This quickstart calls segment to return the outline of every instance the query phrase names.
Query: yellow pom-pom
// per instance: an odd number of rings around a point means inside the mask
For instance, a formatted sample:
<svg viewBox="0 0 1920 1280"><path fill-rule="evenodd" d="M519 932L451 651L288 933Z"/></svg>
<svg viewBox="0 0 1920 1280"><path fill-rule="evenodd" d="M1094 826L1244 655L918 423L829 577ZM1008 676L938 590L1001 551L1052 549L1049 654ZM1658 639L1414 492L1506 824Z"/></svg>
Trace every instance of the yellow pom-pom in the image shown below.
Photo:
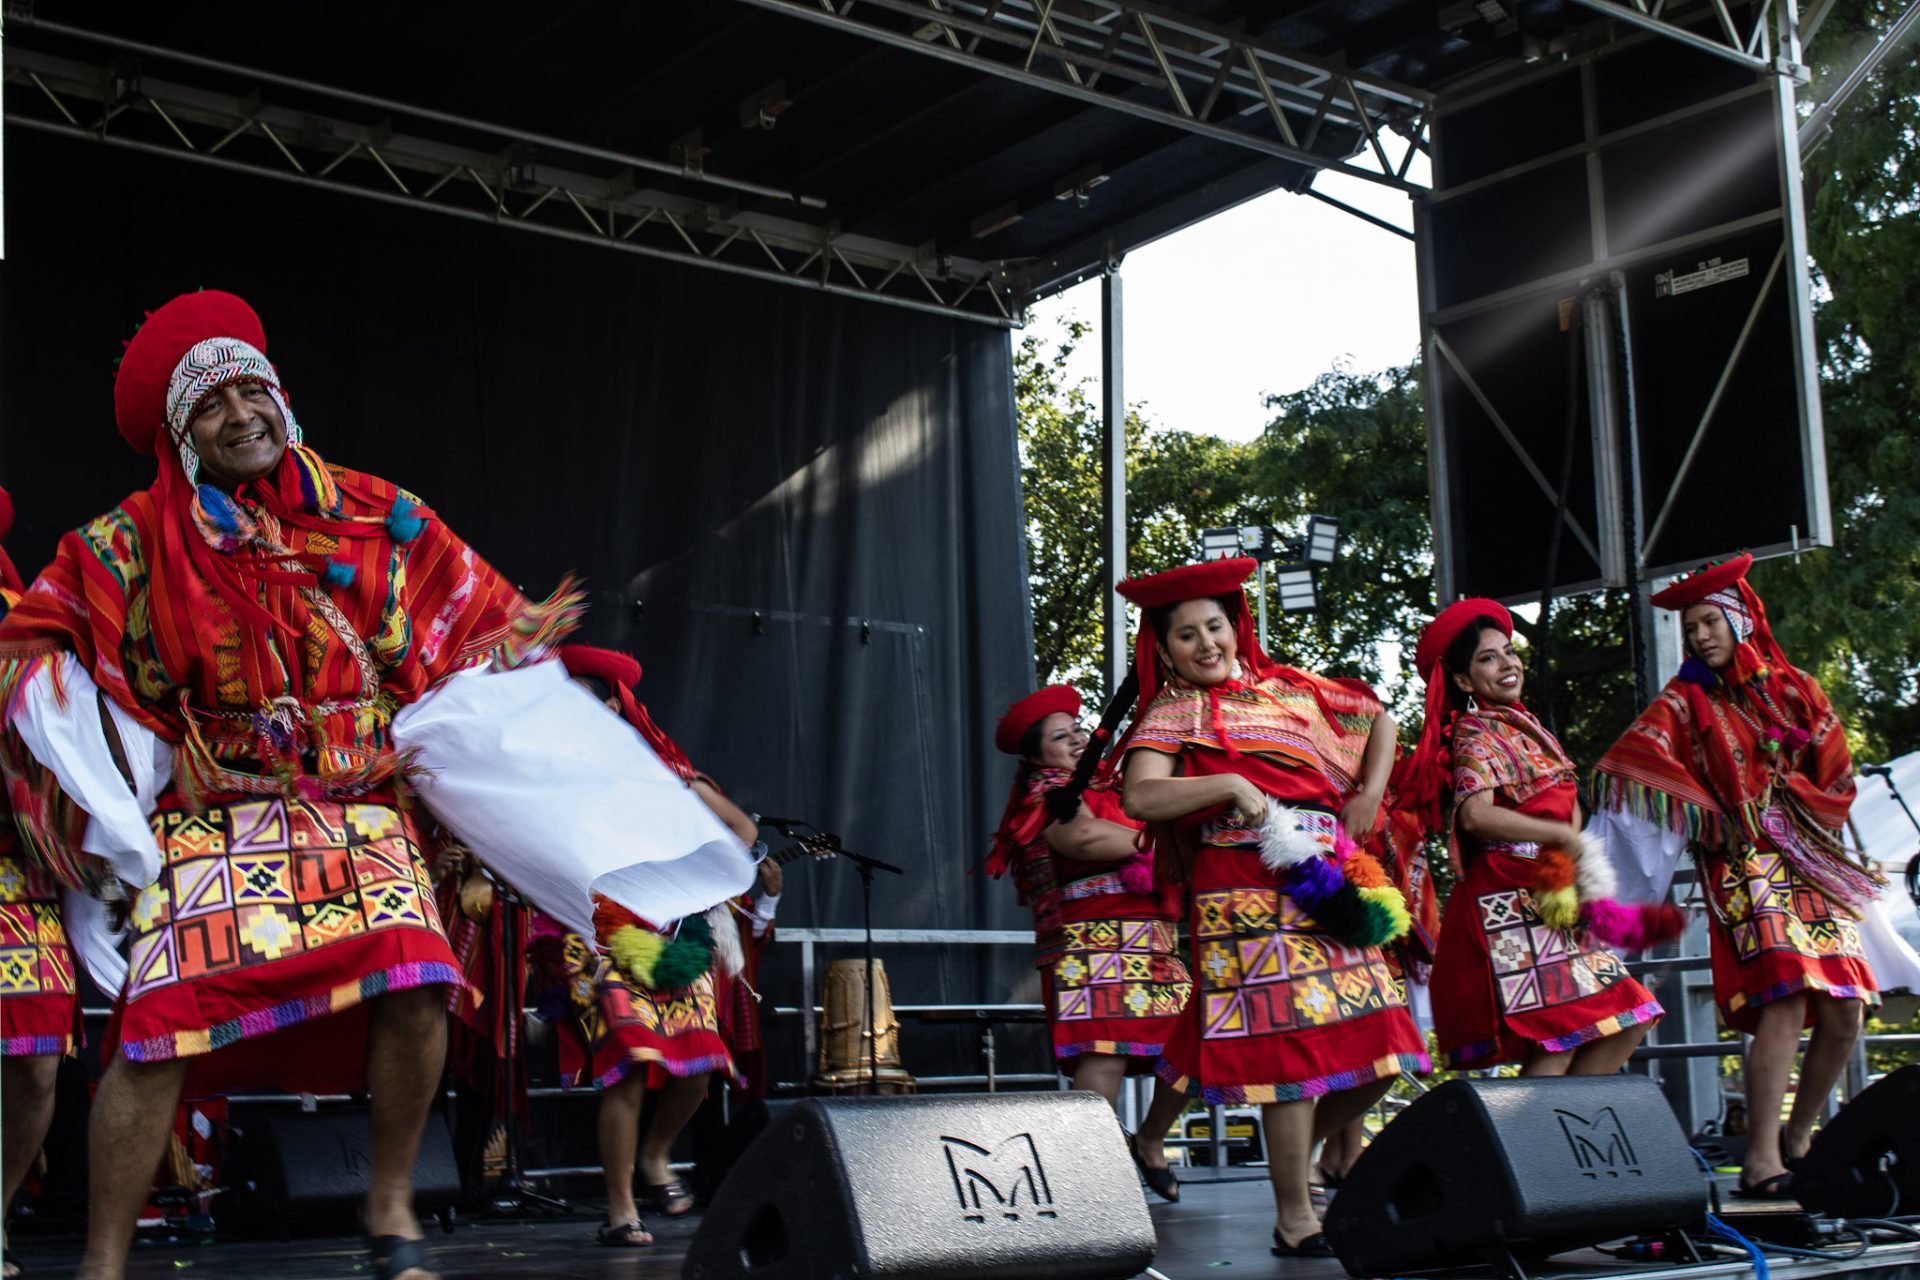
<svg viewBox="0 0 1920 1280"><path fill-rule="evenodd" d="M1411 929L1411 917L1403 895L1398 888L1390 886L1364 888L1358 890L1360 897L1382 908L1389 916L1392 922L1392 933L1385 941L1392 942L1404 937Z"/></svg>
<svg viewBox="0 0 1920 1280"><path fill-rule="evenodd" d="M1578 923L1580 906L1579 894L1571 885L1542 894L1536 894L1533 900L1536 911L1543 923L1556 930L1570 930Z"/></svg>
<svg viewBox="0 0 1920 1280"><path fill-rule="evenodd" d="M609 942L608 950L616 968L630 984L650 988L654 967L666 944L660 934L632 925L624 925L615 930Z"/></svg>

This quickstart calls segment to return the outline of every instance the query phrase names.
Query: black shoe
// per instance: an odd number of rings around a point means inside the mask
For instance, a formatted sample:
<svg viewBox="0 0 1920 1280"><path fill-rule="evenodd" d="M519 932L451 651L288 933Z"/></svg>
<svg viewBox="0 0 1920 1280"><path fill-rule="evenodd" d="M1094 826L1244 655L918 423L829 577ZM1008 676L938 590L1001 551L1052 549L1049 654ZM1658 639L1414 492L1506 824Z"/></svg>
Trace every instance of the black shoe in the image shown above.
<svg viewBox="0 0 1920 1280"><path fill-rule="evenodd" d="M1176 1203L1180 1201L1179 1181L1170 1168L1154 1168L1146 1165L1140 1154L1137 1135L1128 1134L1127 1139L1128 1149L1139 1173L1150 1189L1167 1202Z"/></svg>
<svg viewBox="0 0 1920 1280"><path fill-rule="evenodd" d="M1278 1228L1273 1233L1274 1242L1270 1251L1274 1256L1291 1257L1333 1257L1333 1251L1324 1231L1317 1232L1292 1245L1286 1243Z"/></svg>

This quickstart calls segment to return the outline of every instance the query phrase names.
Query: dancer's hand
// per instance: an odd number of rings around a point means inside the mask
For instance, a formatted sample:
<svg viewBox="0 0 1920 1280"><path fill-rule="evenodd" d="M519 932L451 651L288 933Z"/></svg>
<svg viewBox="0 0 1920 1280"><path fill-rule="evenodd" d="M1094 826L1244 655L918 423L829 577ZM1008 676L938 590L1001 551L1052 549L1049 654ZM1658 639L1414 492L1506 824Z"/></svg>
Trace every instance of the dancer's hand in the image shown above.
<svg viewBox="0 0 1920 1280"><path fill-rule="evenodd" d="M1268 807L1268 799L1264 792L1245 778L1234 776L1233 806L1249 826L1260 826L1265 820Z"/></svg>
<svg viewBox="0 0 1920 1280"><path fill-rule="evenodd" d="M1351 796L1341 811L1341 821L1348 837L1356 843L1361 843L1374 828L1383 796L1378 793L1362 790Z"/></svg>

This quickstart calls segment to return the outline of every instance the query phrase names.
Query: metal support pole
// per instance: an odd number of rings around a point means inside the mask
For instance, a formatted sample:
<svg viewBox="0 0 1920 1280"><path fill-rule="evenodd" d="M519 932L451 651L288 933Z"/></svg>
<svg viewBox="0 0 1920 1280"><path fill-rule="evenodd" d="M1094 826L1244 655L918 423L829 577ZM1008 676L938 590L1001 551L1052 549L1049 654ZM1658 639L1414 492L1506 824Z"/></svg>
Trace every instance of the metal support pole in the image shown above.
<svg viewBox="0 0 1920 1280"><path fill-rule="evenodd" d="M1266 652L1268 647L1268 604L1267 581L1267 563L1264 558L1257 562L1256 578L1257 602L1257 639L1262 652Z"/></svg>
<svg viewBox="0 0 1920 1280"><path fill-rule="evenodd" d="M1123 299L1119 260L1110 260L1102 279L1101 310L1102 371L1101 376L1102 414L1101 454L1103 491L1102 534L1104 581L1104 661L1107 694L1119 688L1128 670L1125 604L1115 589L1127 572L1126 495L1127 482L1126 413L1123 372L1124 356Z"/></svg>

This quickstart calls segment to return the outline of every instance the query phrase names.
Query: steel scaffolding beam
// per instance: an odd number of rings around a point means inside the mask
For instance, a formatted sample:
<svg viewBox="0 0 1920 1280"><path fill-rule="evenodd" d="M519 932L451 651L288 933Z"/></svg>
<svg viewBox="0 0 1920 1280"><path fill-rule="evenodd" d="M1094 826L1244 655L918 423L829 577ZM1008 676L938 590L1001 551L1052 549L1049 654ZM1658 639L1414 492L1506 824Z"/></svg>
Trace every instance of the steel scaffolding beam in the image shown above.
<svg viewBox="0 0 1920 1280"><path fill-rule="evenodd" d="M1430 93L1137 0L840 0L741 0L748 5L815 23L1317 170L1331 170L1412 193L1423 190L1405 174L1434 101ZM1366 164L1312 150L1324 126L1359 130ZM1389 154L1389 130L1398 135L1390 145L1407 149L1400 157Z"/></svg>
<svg viewBox="0 0 1920 1280"><path fill-rule="evenodd" d="M9 126L171 158L643 256L1008 327L1020 321L1000 265L937 255L929 246L907 246L839 232L832 223L740 210L728 199L706 198L702 174L671 172L697 190L692 194L640 185L648 173L672 166L562 167L551 156L590 163L611 154L572 144L534 145L518 132L425 109L382 102L392 112L373 123L268 102L266 82L196 55L177 55L179 64L257 85L242 95L149 76L144 64L173 60L171 51L142 47L142 56L83 62L22 47L16 34L4 47L5 119ZM298 92L368 106L353 95L302 81ZM394 118L440 125L436 132L400 133Z"/></svg>
<svg viewBox="0 0 1920 1280"><path fill-rule="evenodd" d="M1760 0L1750 9L1750 22L1737 21L1725 0L1710 0L1708 5L1693 8L1678 20L1673 12L1685 6L1668 4L1663 0L1574 0L1575 4L1629 26L1648 31L1761 74L1777 72L1799 75L1803 70L1795 65L1775 66L1772 30L1776 0Z"/></svg>

